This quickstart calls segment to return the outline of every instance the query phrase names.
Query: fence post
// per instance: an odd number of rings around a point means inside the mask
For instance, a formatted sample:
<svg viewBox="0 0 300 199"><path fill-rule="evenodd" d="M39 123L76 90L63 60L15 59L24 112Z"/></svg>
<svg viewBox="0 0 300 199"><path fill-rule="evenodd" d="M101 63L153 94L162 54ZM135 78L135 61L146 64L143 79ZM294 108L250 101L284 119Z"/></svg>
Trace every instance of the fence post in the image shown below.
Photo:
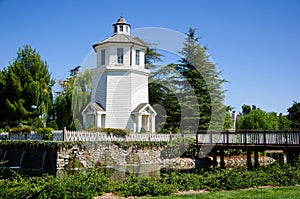
<svg viewBox="0 0 300 199"><path fill-rule="evenodd" d="M66 133L67 135L67 130L65 126L63 129L63 141L67 141L67 136Z"/></svg>
<svg viewBox="0 0 300 199"><path fill-rule="evenodd" d="M229 145L229 130L227 130L226 133L227 145Z"/></svg>
<svg viewBox="0 0 300 199"><path fill-rule="evenodd" d="M266 134L266 130L263 131L263 138L265 147L267 145Z"/></svg>
<svg viewBox="0 0 300 199"><path fill-rule="evenodd" d="M245 129L244 131L244 141L245 147L247 144L247 134Z"/></svg>
<svg viewBox="0 0 300 199"><path fill-rule="evenodd" d="M288 133L286 129L285 131L285 142L286 148L288 145Z"/></svg>

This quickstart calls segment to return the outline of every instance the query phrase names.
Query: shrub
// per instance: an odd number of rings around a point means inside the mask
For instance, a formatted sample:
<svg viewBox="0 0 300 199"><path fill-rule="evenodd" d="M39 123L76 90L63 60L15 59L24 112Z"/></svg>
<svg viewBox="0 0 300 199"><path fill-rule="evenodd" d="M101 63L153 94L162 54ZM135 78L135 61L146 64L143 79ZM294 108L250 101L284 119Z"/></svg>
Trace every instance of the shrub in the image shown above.
<svg viewBox="0 0 300 199"><path fill-rule="evenodd" d="M48 127L54 129L54 130L58 130L58 126L55 120L52 120L48 125Z"/></svg>
<svg viewBox="0 0 300 199"><path fill-rule="evenodd" d="M14 134L19 133L21 133L26 134L31 133L32 129L31 127L27 126L21 126L19 127L15 127L11 129L10 128L10 133Z"/></svg>
<svg viewBox="0 0 300 199"><path fill-rule="evenodd" d="M186 137L188 138L178 138L173 140L166 146L162 152L162 157L165 158L187 157L193 158L195 157L196 149L195 144L196 140L192 138Z"/></svg>
<svg viewBox="0 0 300 199"><path fill-rule="evenodd" d="M144 134L148 132L146 130L143 126L140 131L140 133Z"/></svg>
<svg viewBox="0 0 300 199"><path fill-rule="evenodd" d="M44 141L45 140L53 140L53 136L52 132L53 130L52 128L48 128L44 127L45 128L39 128L35 129L35 132L39 134L43 134Z"/></svg>
<svg viewBox="0 0 300 199"><path fill-rule="evenodd" d="M107 135L113 135L121 137L123 137L129 134L129 130L125 129L109 128L103 128L100 130L107 133Z"/></svg>
<svg viewBox="0 0 300 199"><path fill-rule="evenodd" d="M83 130L83 128L81 122L80 123L79 119L76 118L74 122L74 123L76 130L81 131L79 130Z"/></svg>

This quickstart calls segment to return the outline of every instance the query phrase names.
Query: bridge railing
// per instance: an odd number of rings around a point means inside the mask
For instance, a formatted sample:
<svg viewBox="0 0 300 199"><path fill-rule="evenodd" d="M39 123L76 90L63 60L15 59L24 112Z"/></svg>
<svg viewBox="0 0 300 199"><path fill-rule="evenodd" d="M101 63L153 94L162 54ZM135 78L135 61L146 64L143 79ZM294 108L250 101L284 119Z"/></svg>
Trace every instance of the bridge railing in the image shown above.
<svg viewBox="0 0 300 199"><path fill-rule="evenodd" d="M233 132L227 131L223 132L211 131L199 131L196 135L196 142L199 144L213 144L248 145L290 145L288 146L295 145L300 145L300 131L239 131Z"/></svg>

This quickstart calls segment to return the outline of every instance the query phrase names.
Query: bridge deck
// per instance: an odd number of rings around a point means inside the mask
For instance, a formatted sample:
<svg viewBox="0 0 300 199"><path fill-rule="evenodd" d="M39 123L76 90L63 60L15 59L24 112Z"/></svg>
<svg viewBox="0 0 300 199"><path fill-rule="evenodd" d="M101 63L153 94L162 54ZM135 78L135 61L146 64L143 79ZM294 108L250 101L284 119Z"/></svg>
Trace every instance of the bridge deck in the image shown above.
<svg viewBox="0 0 300 199"><path fill-rule="evenodd" d="M204 145L207 146L212 146L216 149L230 149L263 150L275 150L296 151L300 151L300 131L245 131L229 132L231 131L221 132L211 131L207 132L199 131L196 135L196 145L199 147Z"/></svg>

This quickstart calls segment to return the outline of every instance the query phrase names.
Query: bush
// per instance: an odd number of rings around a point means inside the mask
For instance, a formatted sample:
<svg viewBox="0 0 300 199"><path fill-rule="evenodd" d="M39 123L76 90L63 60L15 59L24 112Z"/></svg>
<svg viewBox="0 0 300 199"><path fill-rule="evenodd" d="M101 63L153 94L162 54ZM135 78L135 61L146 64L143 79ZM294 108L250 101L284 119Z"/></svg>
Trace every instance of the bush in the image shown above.
<svg viewBox="0 0 300 199"><path fill-rule="evenodd" d="M43 128L44 127L43 120L41 118L37 117L35 118L30 120L29 123L32 127L32 128L36 129L34 128Z"/></svg>
<svg viewBox="0 0 300 199"><path fill-rule="evenodd" d="M109 135L113 135L116 136L123 137L129 134L129 130L125 129L109 128L101 128L102 133L103 132L106 132L108 136Z"/></svg>
<svg viewBox="0 0 300 199"><path fill-rule="evenodd" d="M48 127L54 129L54 130L58 130L58 126L55 120L52 120L48 125Z"/></svg>
<svg viewBox="0 0 300 199"><path fill-rule="evenodd" d="M53 132L52 134L53 129L51 128L47 128L43 127L45 128L39 128L35 129L35 132L39 134L43 134L44 141L45 140L53 140Z"/></svg>
<svg viewBox="0 0 300 199"><path fill-rule="evenodd" d="M111 192L125 197L132 196L148 196L169 195L173 192L179 191L196 190L206 189L211 191L224 190L231 190L270 185L275 186L292 186L300 184L300 167L282 166L275 165L253 170L248 170L245 168L221 169L215 169L199 174L194 171L183 173L173 172L169 174L164 174L160 177L138 177L132 174L123 180L117 181L112 181L94 169L86 174L81 172L65 176L62 179L47 175L40 177L23 177L16 175L9 179L0 179L0 198L80 198L90 198L101 195L104 193Z"/></svg>
<svg viewBox="0 0 300 199"><path fill-rule="evenodd" d="M81 131L79 130L83 130L83 128L81 122L80 123L79 119L75 119L74 123L76 130Z"/></svg>
<svg viewBox="0 0 300 199"><path fill-rule="evenodd" d="M146 130L143 126L140 131L140 133L144 134L148 132Z"/></svg>
<svg viewBox="0 0 300 199"><path fill-rule="evenodd" d="M157 178L145 177L138 177L132 174L126 178L122 183L119 182L115 184L114 189L115 193L119 195L127 197L130 196L151 196L168 195L174 192L174 188L172 184L167 184L163 182L160 178L156 177Z"/></svg>
<svg viewBox="0 0 300 199"><path fill-rule="evenodd" d="M27 126L22 126L18 127L15 127L11 129L10 128L10 133L14 134L21 133L26 134L31 133L32 129L31 127Z"/></svg>
<svg viewBox="0 0 300 199"><path fill-rule="evenodd" d="M190 138L186 137L188 138L179 138L172 140L162 152L162 156L163 158L167 158L186 157L193 158L195 157L196 149L195 144L196 140L194 138Z"/></svg>

